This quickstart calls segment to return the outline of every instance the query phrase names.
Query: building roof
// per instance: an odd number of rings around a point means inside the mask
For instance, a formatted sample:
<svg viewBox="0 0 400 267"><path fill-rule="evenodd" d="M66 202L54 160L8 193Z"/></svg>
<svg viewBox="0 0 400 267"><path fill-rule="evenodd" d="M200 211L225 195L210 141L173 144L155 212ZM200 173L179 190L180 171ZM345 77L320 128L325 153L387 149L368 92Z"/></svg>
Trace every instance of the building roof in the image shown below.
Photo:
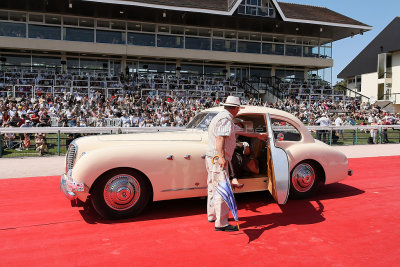
<svg viewBox="0 0 400 267"><path fill-rule="evenodd" d="M228 2L230 2L231 1L223 0L200 0L202 1L194 0L122 0L117 2L126 2L125 4L139 3L155 5L164 6L180 7L185 8L203 9L212 10L225 11L229 11L228 8ZM112 1L106 1L109 2L114 2Z"/></svg>
<svg viewBox="0 0 400 267"><path fill-rule="evenodd" d="M388 53L396 51L400 51L400 17L396 17L382 32L378 34L376 38L363 49L338 75L338 78L344 78L353 77L358 75L377 72L378 60L378 54L384 53Z"/></svg>
<svg viewBox="0 0 400 267"><path fill-rule="evenodd" d="M287 19L295 20L316 21L332 23L337 24L342 24L363 26L370 27L370 26L348 17L333 11L327 8L315 6L295 4L292 3L278 2L278 4L282 11L284 15Z"/></svg>
<svg viewBox="0 0 400 267"><path fill-rule="evenodd" d="M86 1L112 4L138 6L168 10L173 10L190 12L214 14L231 16L236 11L242 0L158 0L83 0ZM313 6L279 2L276 0L272 0L279 14L284 21L293 22L327 25L331 26L348 27L358 28L366 30L371 30L370 26L326 8Z"/></svg>

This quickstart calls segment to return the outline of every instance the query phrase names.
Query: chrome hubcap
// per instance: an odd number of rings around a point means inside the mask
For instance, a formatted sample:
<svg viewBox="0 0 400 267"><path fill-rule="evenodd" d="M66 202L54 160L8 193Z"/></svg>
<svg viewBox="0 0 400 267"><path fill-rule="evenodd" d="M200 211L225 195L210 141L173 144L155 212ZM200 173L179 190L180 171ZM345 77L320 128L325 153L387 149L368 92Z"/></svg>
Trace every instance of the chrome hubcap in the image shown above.
<svg viewBox="0 0 400 267"><path fill-rule="evenodd" d="M127 175L118 175L111 178L107 183L104 190L104 198L107 205L111 208L115 210L126 210L130 208L136 204L140 196L140 188L139 183L133 176Z"/></svg>
<svg viewBox="0 0 400 267"><path fill-rule="evenodd" d="M314 184L315 180L315 174L313 169L309 164L303 163L297 166L293 171L292 178L292 184L297 191L302 192L306 192L311 189Z"/></svg>

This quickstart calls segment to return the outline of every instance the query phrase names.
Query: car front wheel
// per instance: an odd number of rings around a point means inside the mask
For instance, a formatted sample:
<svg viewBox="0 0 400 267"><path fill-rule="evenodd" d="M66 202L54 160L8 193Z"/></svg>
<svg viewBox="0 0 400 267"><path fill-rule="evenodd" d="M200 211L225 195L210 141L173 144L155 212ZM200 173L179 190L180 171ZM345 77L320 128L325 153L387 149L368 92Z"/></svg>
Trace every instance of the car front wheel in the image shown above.
<svg viewBox="0 0 400 267"><path fill-rule="evenodd" d="M318 188L320 184L321 180L321 172L319 166L315 163L311 161L305 161L296 165L294 169L291 172L290 180L291 182L290 192L289 196L293 199L302 199L307 198L312 196Z"/></svg>
<svg viewBox="0 0 400 267"><path fill-rule="evenodd" d="M118 169L106 173L99 178L100 180L95 184L91 195L91 199L94 209L103 217L107 219L120 219L134 216L140 214L148 204L150 200L151 193L149 184L143 175L136 171L128 169Z"/></svg>

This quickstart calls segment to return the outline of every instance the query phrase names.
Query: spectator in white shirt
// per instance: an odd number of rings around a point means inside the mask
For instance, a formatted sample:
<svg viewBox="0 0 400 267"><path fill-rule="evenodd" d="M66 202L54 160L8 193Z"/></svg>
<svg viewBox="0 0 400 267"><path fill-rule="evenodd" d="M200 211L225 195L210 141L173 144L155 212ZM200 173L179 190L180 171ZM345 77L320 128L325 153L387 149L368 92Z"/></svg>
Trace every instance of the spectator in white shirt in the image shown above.
<svg viewBox="0 0 400 267"><path fill-rule="evenodd" d="M323 114L315 123L318 125L322 127L326 127L330 126L331 122L330 120L326 114ZM328 130L317 130L317 139L321 141L321 136L323 140L322 141L326 143L326 139Z"/></svg>
<svg viewBox="0 0 400 267"><path fill-rule="evenodd" d="M336 118L335 122L335 126L343 126L343 115L340 115ZM343 130L342 129L338 129L337 131L337 135L344 140Z"/></svg>

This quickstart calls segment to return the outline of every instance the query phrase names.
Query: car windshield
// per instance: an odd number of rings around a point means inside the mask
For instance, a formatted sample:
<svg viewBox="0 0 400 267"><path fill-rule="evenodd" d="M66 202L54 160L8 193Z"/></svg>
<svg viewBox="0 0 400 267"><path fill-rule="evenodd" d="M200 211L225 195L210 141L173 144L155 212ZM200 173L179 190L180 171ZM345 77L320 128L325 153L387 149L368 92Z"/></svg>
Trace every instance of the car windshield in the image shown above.
<svg viewBox="0 0 400 267"><path fill-rule="evenodd" d="M190 121L186 127L186 128L191 129L196 129L207 130L209 125L211 121L217 114L217 112L202 112L197 115Z"/></svg>

